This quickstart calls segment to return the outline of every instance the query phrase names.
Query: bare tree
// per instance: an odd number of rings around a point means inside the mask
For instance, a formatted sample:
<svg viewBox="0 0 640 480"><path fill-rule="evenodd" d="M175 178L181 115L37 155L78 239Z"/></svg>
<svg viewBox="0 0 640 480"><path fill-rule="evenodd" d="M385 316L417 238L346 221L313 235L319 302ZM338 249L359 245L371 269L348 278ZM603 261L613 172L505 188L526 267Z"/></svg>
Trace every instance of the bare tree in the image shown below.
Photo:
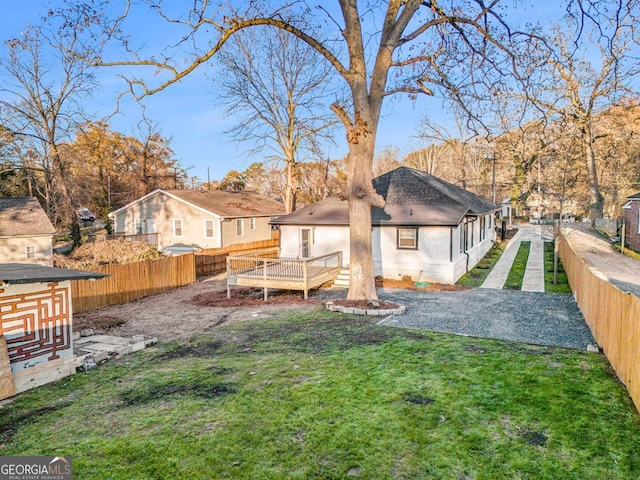
<svg viewBox="0 0 640 480"><path fill-rule="evenodd" d="M400 156L400 149L396 146L392 146L386 145L375 157L373 167L373 175L378 176L382 175L400 166L401 166Z"/></svg>
<svg viewBox="0 0 640 480"><path fill-rule="evenodd" d="M264 25L288 32L305 42L330 64L348 87L349 103L334 102L331 107L345 128L349 152L346 196L349 201L350 225L350 269L351 277L348 299L373 301L377 298L373 270L371 226L371 206L383 206L384 201L373 189L372 172L378 124L384 99L392 94L431 95L437 88L464 106L467 95L476 95L489 85L487 73L512 67L513 57L503 43L513 38L497 7L498 1L469 0L445 4L431 0L393 0L372 3L353 0L338 0L339 10L320 6L314 11L303 1L265 8L261 2L249 2L238 8L221 8L203 0L191 2L192 8L175 15L175 8L167 10L162 3L148 0L152 10L168 22L167 26L182 27L181 34L171 47L157 55L145 56L131 48L131 39L120 34L134 5L127 0L124 13L112 22L99 22L105 40L120 40L127 51L125 57L113 60L93 58L95 65L149 67L157 76L129 78L130 90L138 99L156 93L183 79L213 58L234 34L246 28ZM315 37L309 24L317 20L324 21L322 41ZM104 0L86 1L82 5L88 10L87 3L106 4ZM190 54L187 63L180 61Z"/></svg>
<svg viewBox="0 0 640 480"><path fill-rule="evenodd" d="M594 122L596 115L631 91L631 83L640 71L638 63L631 55L634 47L635 26L638 22L639 4L636 0L623 0L612 2L570 2L567 8L566 25L554 27L552 37L539 37L531 43L528 53L521 57L528 73L527 79L524 83L527 101L535 105L548 121L558 119L567 124L570 132L575 131L582 146L583 156L590 196L590 215L593 220L603 217L604 199L601 190L597 166L596 135L594 131Z"/></svg>
<svg viewBox="0 0 640 480"><path fill-rule="evenodd" d="M299 171L298 164L307 157L313 157L318 142L331 139L329 128L337 122L328 110L322 108L322 104L329 92L331 68L319 58L315 50L305 42L283 30L262 28L239 32L221 50L218 60L222 67L216 78L224 90L223 99L226 103L228 116L242 120L229 131L235 141L252 143L251 153L264 153L265 149L274 152L268 157L285 163L286 185L284 200L286 213L295 210Z"/></svg>
<svg viewBox="0 0 640 480"><path fill-rule="evenodd" d="M26 170L30 183L43 199L49 217L55 225L77 225L76 205L68 181L68 165L60 151L61 144L70 139L77 125L86 119L80 101L90 94L96 83L90 66L75 54L82 48L78 39L80 23L73 23L67 30L59 31L46 25L27 28L21 37L6 42L4 55L0 59L0 105L1 123L20 145L21 149L14 161L14 167Z"/></svg>

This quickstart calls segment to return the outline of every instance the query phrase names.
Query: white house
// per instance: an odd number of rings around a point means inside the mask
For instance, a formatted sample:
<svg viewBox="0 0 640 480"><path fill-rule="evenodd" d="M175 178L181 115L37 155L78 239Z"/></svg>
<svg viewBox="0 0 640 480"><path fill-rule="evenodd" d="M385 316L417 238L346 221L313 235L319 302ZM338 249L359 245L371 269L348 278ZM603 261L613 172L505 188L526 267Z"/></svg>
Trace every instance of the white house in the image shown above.
<svg viewBox="0 0 640 480"><path fill-rule="evenodd" d="M261 194L246 191L234 192L214 190L166 190L158 189L115 211L110 214L116 234L135 235L156 234L159 249L171 252L208 248L217 248L235 244L271 239L271 229L269 222L273 217L284 213L283 204Z"/></svg>
<svg viewBox="0 0 640 480"><path fill-rule="evenodd" d="M0 197L0 263L16 262L21 263L33 263L52 266L52 240L55 230L36 198L32 197Z"/></svg>
<svg viewBox="0 0 640 480"><path fill-rule="evenodd" d="M494 215L501 208L476 195L424 172L405 167L401 167L373 179L374 189L386 200L385 208L372 208L372 232L374 273L389 279L405 276L426 281L453 284L484 257L495 241ZM336 198L330 198L275 219L271 223L280 227L280 256L294 258L315 257L337 251L343 251L343 265L349 265L349 215L347 202Z"/></svg>

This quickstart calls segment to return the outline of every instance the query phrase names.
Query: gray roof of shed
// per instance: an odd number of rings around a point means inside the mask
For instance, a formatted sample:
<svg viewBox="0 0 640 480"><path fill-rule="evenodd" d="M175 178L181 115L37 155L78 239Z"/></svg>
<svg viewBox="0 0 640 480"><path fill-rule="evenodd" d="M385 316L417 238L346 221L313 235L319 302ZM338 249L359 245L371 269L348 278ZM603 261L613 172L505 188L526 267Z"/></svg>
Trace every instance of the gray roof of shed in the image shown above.
<svg viewBox="0 0 640 480"><path fill-rule="evenodd" d="M69 280L79 280L98 279L106 277L106 274L93 272L89 272L31 264L11 263L0 264L0 281L9 284L21 284L36 283L53 282Z"/></svg>
<svg viewBox="0 0 640 480"><path fill-rule="evenodd" d="M43 235L52 235L56 231L36 198L32 197L0 197L0 236L20 236Z"/></svg>
<svg viewBox="0 0 640 480"><path fill-rule="evenodd" d="M466 215L478 215L497 211L499 207L477 195L424 172L405 167L400 167L392 171L375 178L373 184L375 189L385 200L385 208L372 207L372 225L377 226L383 225L428 226L457 226ZM272 224L295 225L349 225L348 201L335 198L329 198L273 220Z"/></svg>

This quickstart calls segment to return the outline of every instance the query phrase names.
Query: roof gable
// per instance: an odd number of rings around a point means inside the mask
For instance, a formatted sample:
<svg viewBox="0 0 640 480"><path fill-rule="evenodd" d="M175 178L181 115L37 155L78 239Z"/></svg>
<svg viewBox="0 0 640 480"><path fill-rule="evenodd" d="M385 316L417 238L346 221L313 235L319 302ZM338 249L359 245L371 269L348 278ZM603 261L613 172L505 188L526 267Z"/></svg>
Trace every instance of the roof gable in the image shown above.
<svg viewBox="0 0 640 480"><path fill-rule="evenodd" d="M0 197L0 236L4 237L13 236L25 236L52 235L55 233L55 229L44 211L35 197Z"/></svg>

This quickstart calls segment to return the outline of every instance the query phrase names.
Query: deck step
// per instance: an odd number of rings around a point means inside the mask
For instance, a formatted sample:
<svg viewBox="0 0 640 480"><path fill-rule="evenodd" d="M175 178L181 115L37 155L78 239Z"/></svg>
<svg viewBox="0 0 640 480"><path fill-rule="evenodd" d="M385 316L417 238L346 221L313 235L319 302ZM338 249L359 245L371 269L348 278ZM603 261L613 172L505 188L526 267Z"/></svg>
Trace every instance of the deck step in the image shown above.
<svg viewBox="0 0 640 480"><path fill-rule="evenodd" d="M350 269L348 268L342 268L339 273L337 277L335 279L333 285L334 287L347 288L349 287L350 277Z"/></svg>

